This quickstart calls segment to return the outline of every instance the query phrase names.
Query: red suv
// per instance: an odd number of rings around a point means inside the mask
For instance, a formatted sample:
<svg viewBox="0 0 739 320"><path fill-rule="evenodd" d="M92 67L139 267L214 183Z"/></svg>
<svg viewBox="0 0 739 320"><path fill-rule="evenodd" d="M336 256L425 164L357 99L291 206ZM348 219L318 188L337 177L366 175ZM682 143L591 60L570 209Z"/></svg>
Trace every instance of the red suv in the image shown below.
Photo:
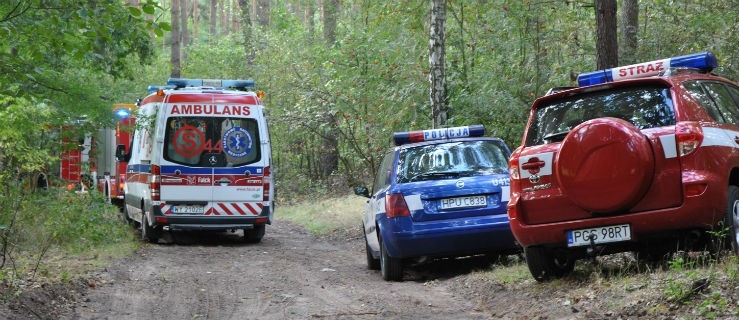
<svg viewBox="0 0 739 320"><path fill-rule="evenodd" d="M521 146L510 157L511 197L507 208L513 234L524 248L528 267L538 282L563 276L572 271L576 260L584 257L629 251L636 252L640 258L657 259L679 248L689 250L702 250L715 243L715 235L725 235L736 253L739 227L739 86L728 80L708 73L717 66L715 55L707 52L581 74L578 79L580 87L566 89L541 97L534 102Z"/></svg>

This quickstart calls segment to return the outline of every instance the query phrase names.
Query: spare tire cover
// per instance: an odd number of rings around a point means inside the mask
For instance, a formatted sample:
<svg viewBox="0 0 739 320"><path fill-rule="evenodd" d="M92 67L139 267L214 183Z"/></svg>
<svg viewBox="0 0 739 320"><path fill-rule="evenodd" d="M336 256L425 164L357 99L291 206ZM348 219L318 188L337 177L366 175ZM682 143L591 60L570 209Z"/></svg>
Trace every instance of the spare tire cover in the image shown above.
<svg viewBox="0 0 739 320"><path fill-rule="evenodd" d="M578 206L589 211L605 213L629 209L641 199L651 185L654 172L654 158L652 149L647 137L630 123L624 120L615 118L599 118L584 122L576 127L566 136L561 145L555 170L559 185L567 197Z"/></svg>

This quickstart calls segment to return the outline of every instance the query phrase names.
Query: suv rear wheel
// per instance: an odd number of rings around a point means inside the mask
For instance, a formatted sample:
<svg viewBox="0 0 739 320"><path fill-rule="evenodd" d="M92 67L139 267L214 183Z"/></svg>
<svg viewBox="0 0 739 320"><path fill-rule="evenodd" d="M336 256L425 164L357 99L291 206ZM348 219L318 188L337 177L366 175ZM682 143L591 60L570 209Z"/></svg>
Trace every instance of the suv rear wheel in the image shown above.
<svg viewBox="0 0 739 320"><path fill-rule="evenodd" d="M724 225L728 228L728 239L733 253L739 255L739 187L735 186L728 186L727 204L724 221Z"/></svg>
<svg viewBox="0 0 739 320"><path fill-rule="evenodd" d="M567 257L560 257L553 255L551 251L542 247L535 246L533 247L528 247L524 249L527 264L530 271L533 276L537 281L542 282L557 278L563 277L570 273L574 270L574 259Z"/></svg>

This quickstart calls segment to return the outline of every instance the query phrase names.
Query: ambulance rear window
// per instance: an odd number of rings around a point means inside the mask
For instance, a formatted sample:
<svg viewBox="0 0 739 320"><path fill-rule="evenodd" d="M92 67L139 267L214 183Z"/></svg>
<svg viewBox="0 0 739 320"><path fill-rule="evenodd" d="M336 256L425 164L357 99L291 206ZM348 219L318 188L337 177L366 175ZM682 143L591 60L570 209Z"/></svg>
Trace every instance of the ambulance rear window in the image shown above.
<svg viewBox="0 0 739 320"><path fill-rule="evenodd" d="M169 117L167 123L164 145L164 159L176 163L196 167L226 167L241 166L259 161L261 156L258 124L255 119L243 118L195 117Z"/></svg>

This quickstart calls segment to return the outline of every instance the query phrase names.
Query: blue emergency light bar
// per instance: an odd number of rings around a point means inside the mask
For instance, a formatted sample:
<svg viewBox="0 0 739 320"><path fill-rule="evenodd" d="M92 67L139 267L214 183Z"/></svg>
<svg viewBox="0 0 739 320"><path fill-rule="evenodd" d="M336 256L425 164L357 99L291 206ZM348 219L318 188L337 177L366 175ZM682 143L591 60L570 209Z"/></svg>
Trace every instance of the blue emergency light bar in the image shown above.
<svg viewBox="0 0 739 320"><path fill-rule="evenodd" d="M117 117L122 119L127 118L130 116L130 110L129 110L125 108L122 108L115 111L115 114Z"/></svg>
<svg viewBox="0 0 739 320"><path fill-rule="evenodd" d="M393 134L393 138L395 145L400 145L410 143L428 141L449 139L465 137L476 137L483 136L485 132L485 129L483 125L473 125L471 126L465 126L437 129L421 130L406 132L396 132Z"/></svg>
<svg viewBox="0 0 739 320"><path fill-rule="evenodd" d="M162 86L151 85L147 87L147 92L149 93L153 93L158 91L159 90L168 90L175 89L176 87L172 85Z"/></svg>
<svg viewBox="0 0 739 320"><path fill-rule="evenodd" d="M235 88L237 89L254 88L255 84L253 80L231 80L209 79L197 79L175 78L169 78L167 81L167 85L173 86L178 89L188 87L203 87L226 88Z"/></svg>
<svg viewBox="0 0 739 320"><path fill-rule="evenodd" d="M579 86L584 86L600 84L614 81L660 75L672 68L690 68L697 69L703 72L709 72L718 66L717 60L714 54L710 52L699 53L658 60L592 72L581 74L577 77Z"/></svg>

